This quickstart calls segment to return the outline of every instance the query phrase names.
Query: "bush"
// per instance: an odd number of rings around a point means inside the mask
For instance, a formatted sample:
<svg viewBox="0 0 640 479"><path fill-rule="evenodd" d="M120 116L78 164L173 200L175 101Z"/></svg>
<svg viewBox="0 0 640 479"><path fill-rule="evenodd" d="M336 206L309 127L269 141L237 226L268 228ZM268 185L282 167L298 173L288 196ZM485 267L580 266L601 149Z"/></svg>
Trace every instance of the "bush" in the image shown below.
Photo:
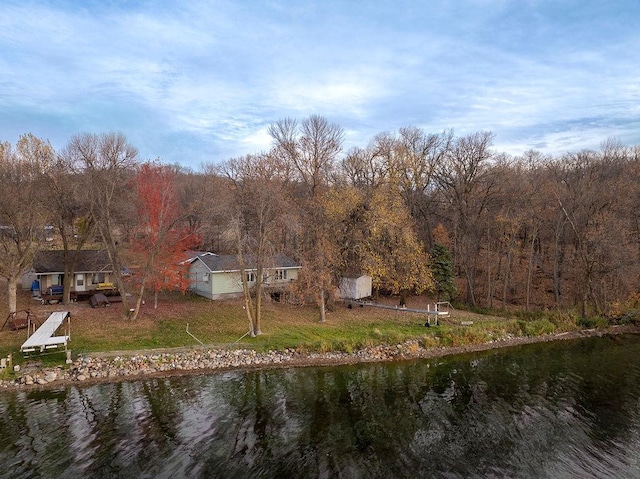
<svg viewBox="0 0 640 479"><path fill-rule="evenodd" d="M484 315L498 315L499 312L493 310L489 308L475 305L477 306L467 306L466 309L471 312L474 313Z"/></svg>
<svg viewBox="0 0 640 479"><path fill-rule="evenodd" d="M433 348L439 346L439 341L434 336L428 335L423 335L420 339L420 344L424 349Z"/></svg>
<svg viewBox="0 0 640 479"><path fill-rule="evenodd" d="M619 324L636 325L640 324L640 310L634 309L628 311L624 313L619 317L617 321Z"/></svg>
<svg viewBox="0 0 640 479"><path fill-rule="evenodd" d="M529 327L527 330L529 336L537 336L547 334L552 334L556 329L555 325L547 319L542 319L529 323Z"/></svg>
<svg viewBox="0 0 640 479"><path fill-rule="evenodd" d="M579 327L587 329L600 328L606 328L609 324L607 318L597 317L581 317L576 320L576 323Z"/></svg>
<svg viewBox="0 0 640 479"><path fill-rule="evenodd" d="M454 345L453 338L452 338L450 333L446 334L444 332L441 328L436 332L435 337L439 344L439 346L443 347L447 347L452 346Z"/></svg>
<svg viewBox="0 0 640 479"><path fill-rule="evenodd" d="M563 330L570 329L576 325L577 317L570 312L565 312L556 311L547 313L547 319L552 323L558 328Z"/></svg>
<svg viewBox="0 0 640 479"><path fill-rule="evenodd" d="M480 330L473 328L466 327L452 331L452 338L454 345L459 346L463 346L475 344L480 344L490 340L490 338L485 331Z"/></svg>

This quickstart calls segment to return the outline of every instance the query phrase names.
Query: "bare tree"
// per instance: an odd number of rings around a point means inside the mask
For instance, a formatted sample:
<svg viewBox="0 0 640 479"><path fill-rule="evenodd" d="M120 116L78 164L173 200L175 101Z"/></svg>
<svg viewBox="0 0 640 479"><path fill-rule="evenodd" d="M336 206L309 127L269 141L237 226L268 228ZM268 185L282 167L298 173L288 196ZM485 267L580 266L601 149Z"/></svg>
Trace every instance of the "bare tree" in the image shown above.
<svg viewBox="0 0 640 479"><path fill-rule="evenodd" d="M34 256L44 239L45 213L39 200L42 170L54 159L55 153L48 141L44 141L31 134L20 136L15 149L8 142L0 143L0 276L7 278L9 313L15 313L17 306L17 286L23 273L32 266Z"/></svg>
<svg viewBox="0 0 640 479"><path fill-rule="evenodd" d="M43 208L47 211L48 224L53 225L62 244L64 273L63 278L63 304L69 304L72 284L77 259L79 255L75 254L81 250L89 240L93 238L95 224L91 215L89 206L83 199L82 186L84 178L75 171L72 157L64 149L42 169L42 192L41 199Z"/></svg>
<svg viewBox="0 0 640 479"><path fill-rule="evenodd" d="M542 255L541 238L544 234L545 224L548 224L545 213L548 204L549 190L550 183L544 173L544 163L549 160L539 152L530 150L518 159L522 173L515 193L520 200L517 202L522 212L522 248L526 250L526 272L524 280L525 298L525 311L531 311L533 279L535 271L543 271L544 264ZM537 286L544 289L543 282ZM512 198L506 200L512 202Z"/></svg>
<svg viewBox="0 0 640 479"><path fill-rule="evenodd" d="M341 181L350 186L368 190L374 188L388 177L387 165L378 148L373 144L366 148L354 148L348 151L340 166Z"/></svg>
<svg viewBox="0 0 640 479"><path fill-rule="evenodd" d="M398 135L393 139L390 150L386 151L389 175L398 185L411 216L422 224L421 238L425 238L435 226L429 223L434 220L430 207L432 197L430 193L435 189L435 175L437 166L443 163L449 151L453 137L453 132L445 131L440 134L428 134L416 127L400 128Z"/></svg>
<svg viewBox="0 0 640 479"><path fill-rule="evenodd" d="M624 265L628 251L621 247L626 243L624 223L621 219L621 201L618 197L618 189L625 185L628 178L624 162L609 156L603 156L595 152L586 150L575 154L565 155L559 164L551 165L555 180L554 196L557 203L558 224L565 229L558 232L558 238L564 238L563 251L568 257L566 261L571 268L569 272L573 279L575 303L579 304L582 316L587 316L589 304L593 305L595 312L601 314L604 310L604 297L597 292L606 288L600 288L599 283Z"/></svg>
<svg viewBox="0 0 640 479"><path fill-rule="evenodd" d="M67 146L66 151L72 160L80 169L86 182L83 187L90 213L95 223L96 230L108 255L113 271L116 284L122 296L123 313L128 316L129 304L122 275L123 267L123 245L126 238L127 224L133 222L133 201L131 201L131 192L127 185L137 158L137 150L121 133L87 134L74 135Z"/></svg>
<svg viewBox="0 0 640 479"><path fill-rule="evenodd" d="M268 269L278 249L277 238L283 218L287 215L287 209L284 203L284 191L287 179L282 173L282 169L276 157L263 154L232 159L222 164L218 169L230 182L233 193L227 206L231 220L228 231L236 246L236 254L238 259L245 302L245 309L250 325L250 335L254 337L261 334L262 302L263 292ZM253 272L254 281L248 281L248 271Z"/></svg>
<svg viewBox="0 0 640 479"><path fill-rule="evenodd" d="M270 125L269 132L274 141L275 151L276 156L292 166L290 170L296 174L298 181L307 188L308 196L312 199L318 198L327 187L333 175L338 155L342 151L343 132L342 128L320 116L312 115L299 123L295 120L287 118Z"/></svg>
<svg viewBox="0 0 640 479"><path fill-rule="evenodd" d="M296 205L301 219L301 257L303 264L303 274L299 284L308 286L309 292L314 292L320 309L320 321L326 321L326 302L334 280L337 258L331 246L330 232L325 229L325 197L334 176L338 156L342 150L343 130L338 125L330 123L323 117L313 115L299 122L287 118L270 126L269 132L274 141L273 155L285 164L299 188L295 193L296 197L292 205Z"/></svg>
<svg viewBox="0 0 640 479"><path fill-rule="evenodd" d="M442 162L438 164L436 171L436 179L448 206L453 214L451 221L453 225L455 262L465 275L466 285L466 299L469 304L476 305L475 286L479 255L482 241L481 236L485 229L482 223L485 219L489 202L494 194L497 186L489 164L495 153L490 149L494 134L487 132L482 132L455 139Z"/></svg>

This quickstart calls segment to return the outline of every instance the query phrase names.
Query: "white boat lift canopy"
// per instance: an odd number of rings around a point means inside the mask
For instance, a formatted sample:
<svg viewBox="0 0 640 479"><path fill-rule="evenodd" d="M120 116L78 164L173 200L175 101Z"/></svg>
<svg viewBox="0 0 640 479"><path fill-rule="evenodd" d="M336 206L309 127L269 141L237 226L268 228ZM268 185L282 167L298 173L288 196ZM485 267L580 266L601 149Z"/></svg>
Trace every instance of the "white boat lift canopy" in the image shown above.
<svg viewBox="0 0 640 479"><path fill-rule="evenodd" d="M56 348L60 346L64 346L66 351L67 343L70 338L70 312L66 311L64 312L53 312L49 317L27 340L21 347L21 352L26 353L38 350L43 353L46 349ZM67 319L64 335L58 336L53 336L63 323Z"/></svg>

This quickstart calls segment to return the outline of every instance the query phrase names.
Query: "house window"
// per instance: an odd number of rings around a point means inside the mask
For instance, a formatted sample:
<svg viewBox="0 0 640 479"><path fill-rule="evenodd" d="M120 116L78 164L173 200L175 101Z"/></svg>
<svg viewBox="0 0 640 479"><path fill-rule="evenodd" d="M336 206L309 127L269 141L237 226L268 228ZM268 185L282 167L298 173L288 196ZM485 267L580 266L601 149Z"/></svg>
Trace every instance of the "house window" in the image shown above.
<svg viewBox="0 0 640 479"><path fill-rule="evenodd" d="M209 277L210 279L209 273L204 273L203 276L203 281L207 283L209 283Z"/></svg>
<svg viewBox="0 0 640 479"><path fill-rule="evenodd" d="M246 281L249 282L255 282L256 279L255 272L246 272Z"/></svg>
<svg viewBox="0 0 640 479"><path fill-rule="evenodd" d="M276 270L275 273L275 279L280 281L288 279L287 278L287 270Z"/></svg>
<svg viewBox="0 0 640 479"><path fill-rule="evenodd" d="M94 273L93 276L92 280L92 284L97 284L106 282L105 281L105 274L103 273Z"/></svg>
<svg viewBox="0 0 640 479"><path fill-rule="evenodd" d="M78 275L76 283L78 287L84 286L84 276Z"/></svg>

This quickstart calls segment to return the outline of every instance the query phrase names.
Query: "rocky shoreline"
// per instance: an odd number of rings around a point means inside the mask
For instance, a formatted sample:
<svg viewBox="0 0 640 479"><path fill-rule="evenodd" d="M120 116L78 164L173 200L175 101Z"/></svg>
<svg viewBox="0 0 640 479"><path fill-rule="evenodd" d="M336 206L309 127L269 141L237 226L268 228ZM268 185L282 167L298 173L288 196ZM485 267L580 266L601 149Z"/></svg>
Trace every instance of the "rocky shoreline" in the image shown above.
<svg viewBox="0 0 640 479"><path fill-rule="evenodd" d="M463 353L548 341L573 339L582 337L640 333L640 328L629 326L615 326L610 328L576 331L536 337L510 337L486 343L455 347L423 348L417 339L394 345L381 345L352 352L302 353L295 350L273 351L261 353L248 349L215 349L204 347L185 350L132 352L117 354L100 354L80 356L68 366L44 368L27 365L19 371L20 376L13 380L0 380L0 390L20 390L36 388L42 389L109 382L137 380L147 378L194 374L207 374L219 371L265 368L334 365L441 357Z"/></svg>

